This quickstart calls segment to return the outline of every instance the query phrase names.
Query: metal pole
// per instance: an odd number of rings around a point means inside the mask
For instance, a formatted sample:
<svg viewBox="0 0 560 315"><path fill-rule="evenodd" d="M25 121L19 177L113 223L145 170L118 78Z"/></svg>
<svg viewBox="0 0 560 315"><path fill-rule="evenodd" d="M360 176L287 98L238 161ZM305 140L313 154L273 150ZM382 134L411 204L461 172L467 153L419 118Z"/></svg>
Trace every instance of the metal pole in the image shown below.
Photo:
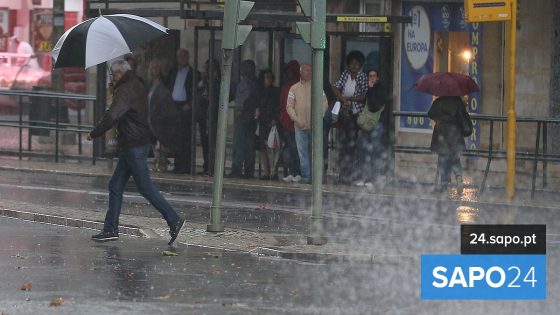
<svg viewBox="0 0 560 315"><path fill-rule="evenodd" d="M209 116L208 129L209 145L208 160L209 174L207 175L214 176L214 167L213 162L215 161L216 129L216 125L214 124L216 112L214 110L214 102L216 102L214 95L214 92L216 88L215 84L214 71L215 73L214 54L215 32L213 29L210 32L210 38L209 53L207 75L208 83L208 112Z"/></svg>
<svg viewBox="0 0 560 315"><path fill-rule="evenodd" d="M315 0L313 3L311 31L312 35L311 42L313 50L313 60L312 95L311 101L312 103L312 192L313 194L310 233L307 240L307 245L324 245L327 241L324 235L323 226L322 191L323 167L324 163L323 156L323 95L324 51L326 44L326 27L325 23L326 9L326 5L325 1Z"/></svg>
<svg viewBox="0 0 560 315"><path fill-rule="evenodd" d="M242 25L238 25L238 22L245 19L255 2L232 0L226 2L224 10L224 17L222 39L223 56L222 69L222 75L219 106L215 164L215 173L213 185L213 200L210 215L210 224L207 225L207 232L224 232L224 227L222 221L221 208L225 155L227 120L233 51L237 47L244 42L251 30L252 26Z"/></svg>
<svg viewBox="0 0 560 315"><path fill-rule="evenodd" d="M196 175L196 158L197 144L196 140L197 130L197 122L198 90L198 45L199 33L198 29L195 29L194 36L195 50L194 48L193 66L192 68L194 72L193 75L193 83L191 87L192 91L191 108L191 145L190 149L191 161L191 165L188 166L190 170L191 175Z"/></svg>
<svg viewBox="0 0 560 315"><path fill-rule="evenodd" d="M515 173L516 151L516 122L515 99L515 91L516 47L516 0L511 0L511 9L512 11L510 24L510 49L509 72L509 100L507 114L507 155L506 153L507 163L506 190L507 198L511 200L515 197Z"/></svg>
<svg viewBox="0 0 560 315"><path fill-rule="evenodd" d="M56 125L55 134L55 162L58 163L59 161L59 143L60 117L60 110L59 112L60 105L59 98L56 98L56 118L55 127Z"/></svg>
<svg viewBox="0 0 560 315"><path fill-rule="evenodd" d="M23 127L23 108L22 99L21 95L18 97L19 101L19 150L18 154L19 160L22 160L22 147ZM31 139L31 128L28 128L28 139ZM31 151L31 146L29 145L29 151ZM28 140L30 144L31 142L32 141Z"/></svg>
<svg viewBox="0 0 560 315"><path fill-rule="evenodd" d="M220 95L218 115L218 121L216 145L216 151L214 169L215 170L213 186L213 198L210 215L210 224L207 225L207 232L224 232L224 227L221 212L221 205L223 190L223 182L225 158L226 135L227 123L228 105L230 89L231 73L233 53L233 49L223 49L222 76L220 91Z"/></svg>

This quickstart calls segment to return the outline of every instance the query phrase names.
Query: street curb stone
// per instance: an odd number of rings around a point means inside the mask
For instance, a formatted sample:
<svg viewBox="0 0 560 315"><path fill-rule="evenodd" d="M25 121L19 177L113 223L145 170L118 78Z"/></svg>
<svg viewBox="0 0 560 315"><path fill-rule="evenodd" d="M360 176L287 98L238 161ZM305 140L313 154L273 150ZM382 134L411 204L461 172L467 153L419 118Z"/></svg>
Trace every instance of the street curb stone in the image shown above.
<svg viewBox="0 0 560 315"><path fill-rule="evenodd" d="M2 208L0 208L0 216L13 218L42 223L71 227L83 228L95 230L103 230L103 222L99 222L52 215ZM119 233L121 234L138 237L150 237L144 230L137 227L129 226L121 226L119 228Z"/></svg>

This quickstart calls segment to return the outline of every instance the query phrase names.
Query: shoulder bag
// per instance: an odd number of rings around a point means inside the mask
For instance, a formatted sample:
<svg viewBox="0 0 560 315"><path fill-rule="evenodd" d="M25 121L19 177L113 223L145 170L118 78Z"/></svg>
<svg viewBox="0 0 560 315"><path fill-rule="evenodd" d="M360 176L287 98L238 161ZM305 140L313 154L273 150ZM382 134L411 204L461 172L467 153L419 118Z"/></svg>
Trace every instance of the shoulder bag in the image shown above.
<svg viewBox="0 0 560 315"><path fill-rule="evenodd" d="M368 107L366 106L358 116L357 121L357 125L362 129L367 131L371 131L377 124L379 122L380 116L384 108L384 106L380 108L377 112L373 112L369 111Z"/></svg>

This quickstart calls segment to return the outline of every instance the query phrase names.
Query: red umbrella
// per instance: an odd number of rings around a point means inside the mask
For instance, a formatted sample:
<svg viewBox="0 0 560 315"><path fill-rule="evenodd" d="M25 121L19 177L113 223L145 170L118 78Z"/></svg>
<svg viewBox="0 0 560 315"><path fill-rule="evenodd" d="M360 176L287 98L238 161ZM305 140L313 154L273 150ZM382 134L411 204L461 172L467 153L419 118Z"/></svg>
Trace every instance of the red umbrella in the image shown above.
<svg viewBox="0 0 560 315"><path fill-rule="evenodd" d="M454 72L437 72L424 75L414 83L416 91L424 92L438 96L461 96L479 91L479 86L472 78L463 74Z"/></svg>

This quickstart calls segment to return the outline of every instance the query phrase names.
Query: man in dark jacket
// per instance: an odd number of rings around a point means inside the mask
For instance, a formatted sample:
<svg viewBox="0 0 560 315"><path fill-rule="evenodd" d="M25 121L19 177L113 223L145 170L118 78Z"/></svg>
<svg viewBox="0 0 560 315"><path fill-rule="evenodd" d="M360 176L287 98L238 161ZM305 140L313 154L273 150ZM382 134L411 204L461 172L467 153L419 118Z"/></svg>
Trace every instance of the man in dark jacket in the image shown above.
<svg viewBox="0 0 560 315"><path fill-rule="evenodd" d="M192 129L192 122L193 78L194 74L189 62L189 52L185 49L179 49L176 54L177 60L177 66L171 70L166 81L166 85L171 92L173 100L181 113L181 138L175 152L175 167L174 171L177 173L191 173L191 149L192 145L191 141Z"/></svg>
<svg viewBox="0 0 560 315"><path fill-rule="evenodd" d="M117 60L111 66L111 74L114 88L112 105L103 118L88 135L88 140L99 137L115 125L117 126L118 142L121 150L118 162L109 184L109 208L106 214L103 231L91 237L96 241L105 241L118 239L119 218L122 205L124 188L131 175L139 192L160 212L170 228L171 239L169 243L171 245L175 240L184 226L185 220L181 218L153 185L149 176L147 157L150 150L151 133L148 121L148 97L143 85L139 79L132 73L130 65L125 60Z"/></svg>

